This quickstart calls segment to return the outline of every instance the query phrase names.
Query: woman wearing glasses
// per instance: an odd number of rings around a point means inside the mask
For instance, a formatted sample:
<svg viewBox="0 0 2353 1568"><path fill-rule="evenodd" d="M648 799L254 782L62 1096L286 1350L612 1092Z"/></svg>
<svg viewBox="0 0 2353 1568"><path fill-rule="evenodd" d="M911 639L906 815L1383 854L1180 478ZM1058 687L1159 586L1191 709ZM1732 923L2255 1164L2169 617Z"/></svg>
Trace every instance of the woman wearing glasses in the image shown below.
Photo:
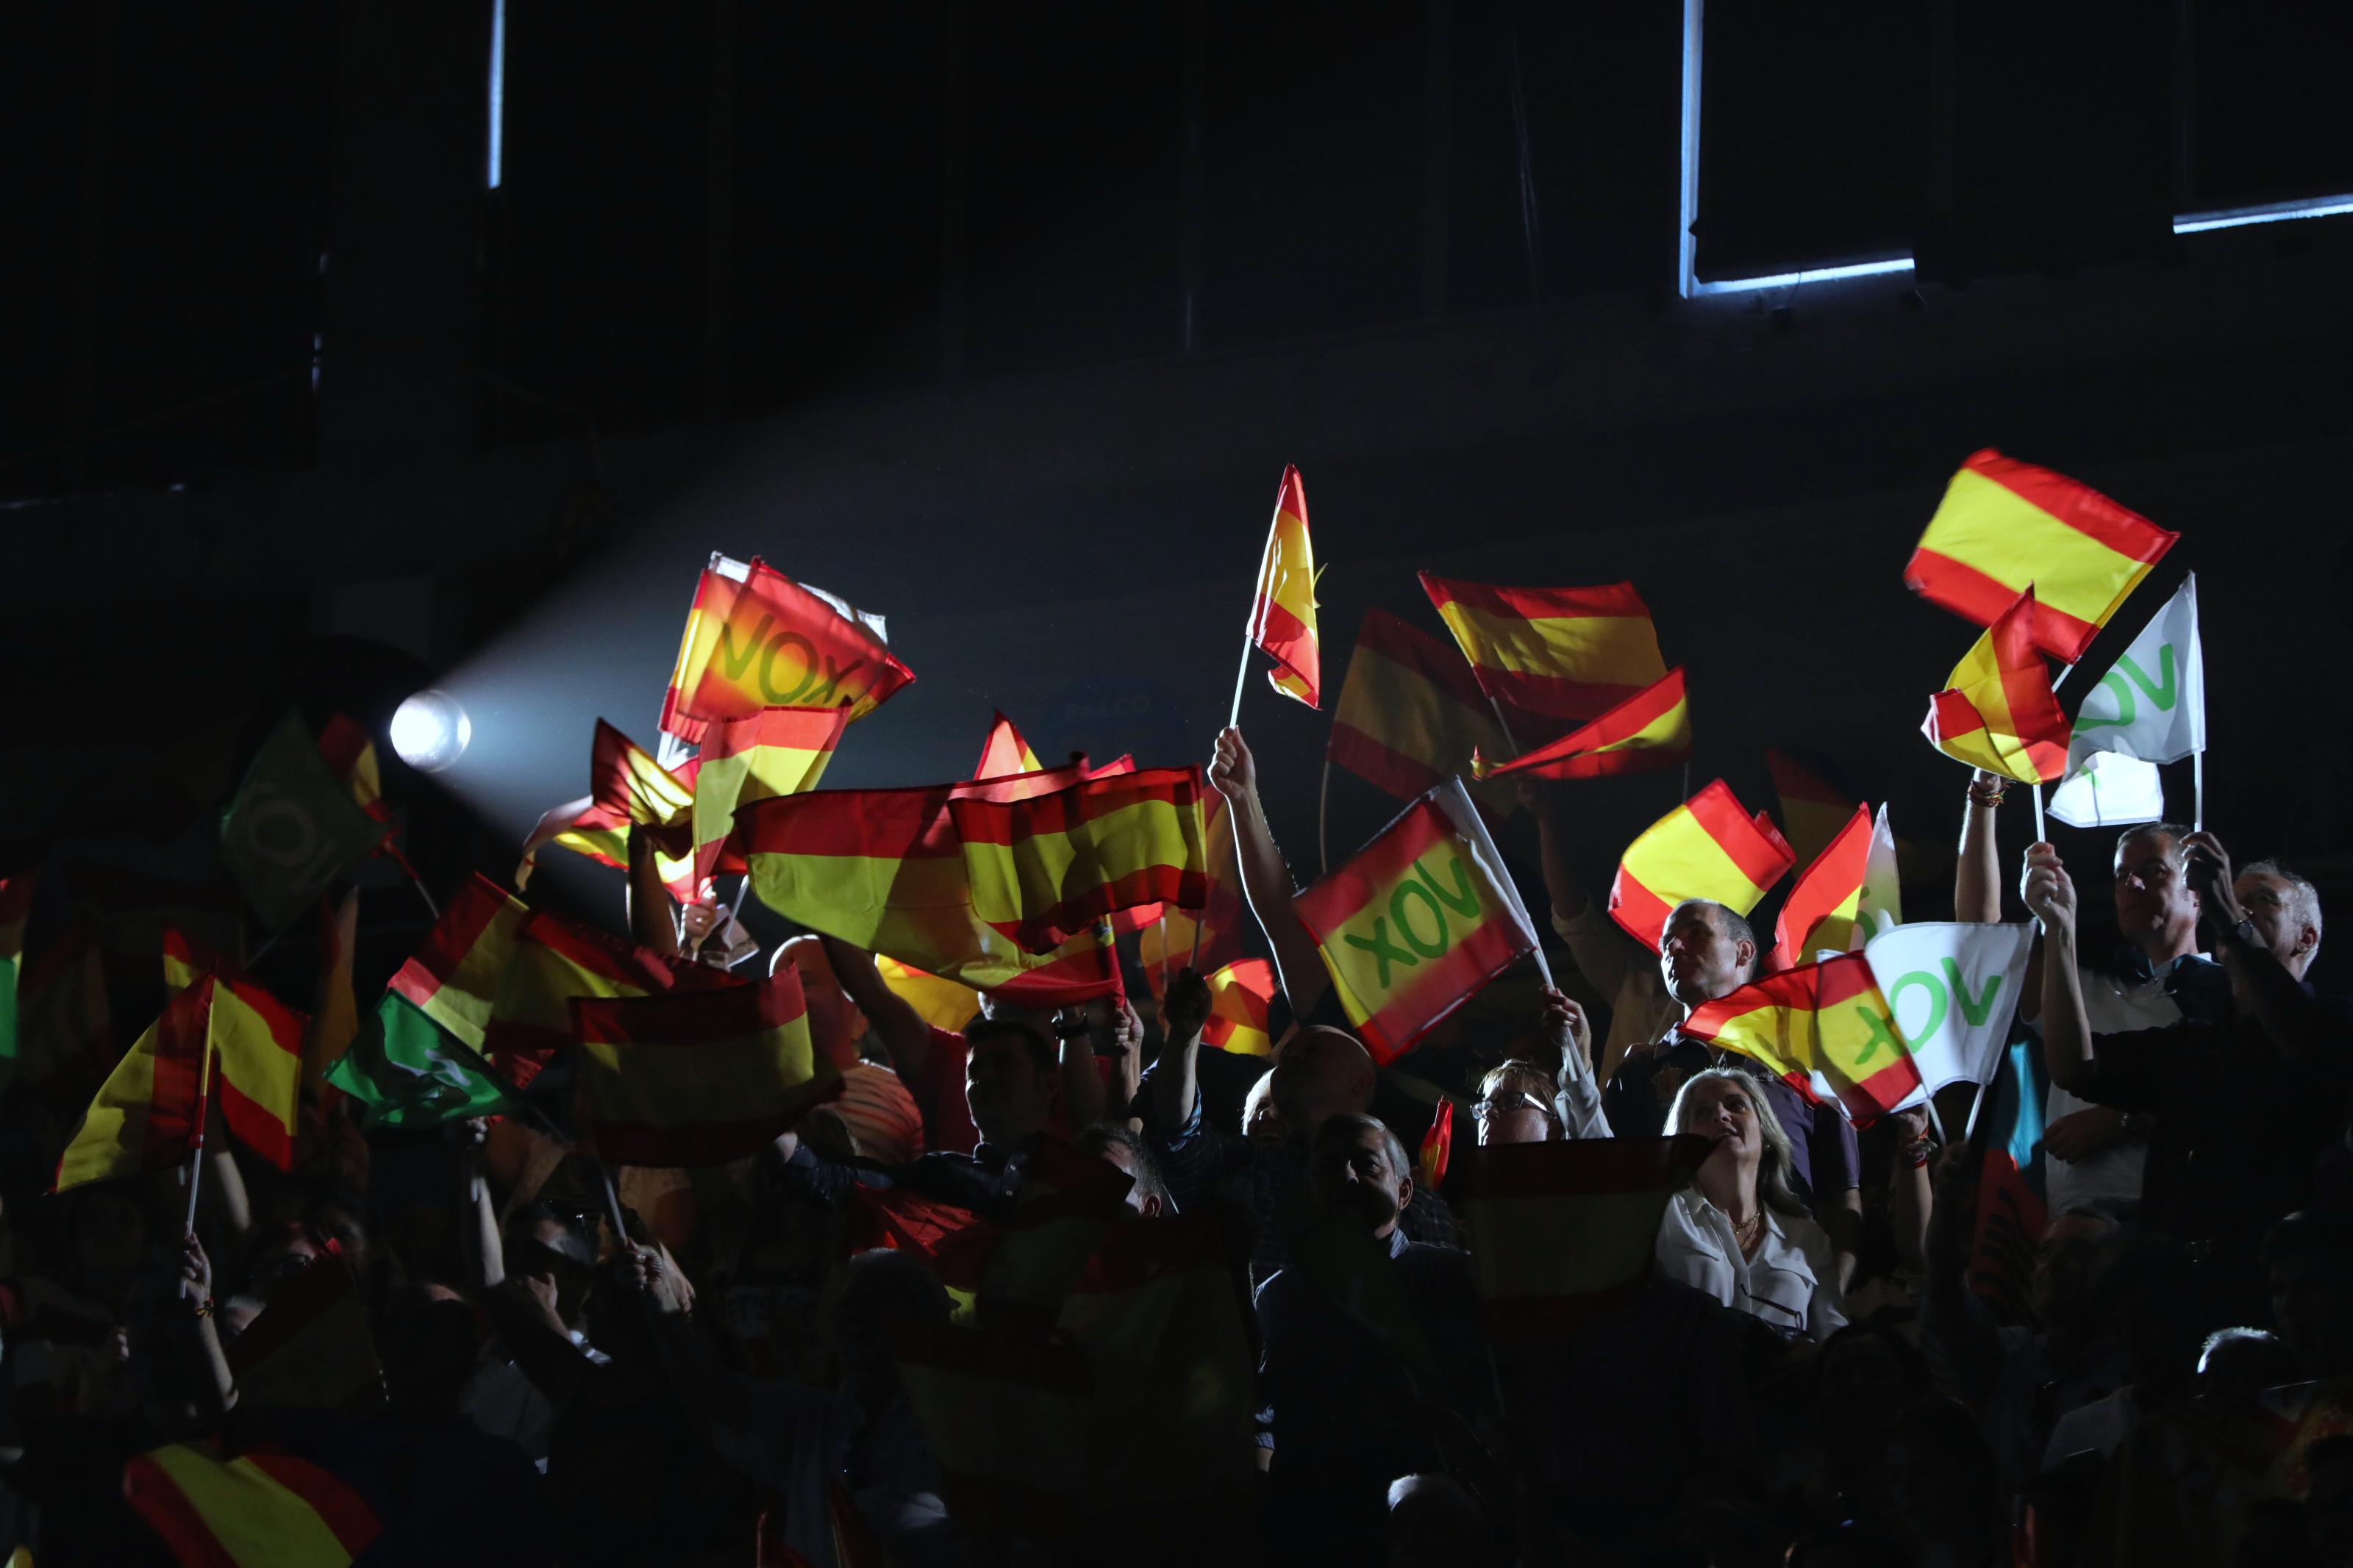
<svg viewBox="0 0 2353 1568"><path fill-rule="evenodd" d="M1802 1334L1819 1342L1843 1325L1831 1242L1788 1183L1791 1155L1788 1136L1751 1076L1738 1069L1718 1068L1696 1073L1683 1084L1667 1115L1668 1129L1710 1138L1715 1142L1692 1185L1670 1198L1655 1250L1662 1271L1791 1335Z"/></svg>

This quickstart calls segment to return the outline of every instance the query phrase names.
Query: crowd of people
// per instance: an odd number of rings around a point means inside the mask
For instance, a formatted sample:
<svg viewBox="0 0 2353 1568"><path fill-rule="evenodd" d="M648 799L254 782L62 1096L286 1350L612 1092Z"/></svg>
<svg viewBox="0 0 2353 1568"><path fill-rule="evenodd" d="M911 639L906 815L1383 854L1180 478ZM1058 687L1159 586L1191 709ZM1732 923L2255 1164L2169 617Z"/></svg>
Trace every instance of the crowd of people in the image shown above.
<svg viewBox="0 0 2353 1568"><path fill-rule="evenodd" d="M844 1088L756 1158L685 1171L607 1173L525 1118L364 1133L355 1110L312 1088L290 1176L211 1139L190 1224L185 1172L47 1193L72 1109L11 1090L0 1250L0 1542L48 1564L173 1563L174 1543L126 1489L126 1466L174 1442L305 1456L374 1499L372 1535L340 1563L945 1565L1060 1562L1759 1564L2353 1563L2353 1008L2308 983L2324 921L2313 884L2274 860L2239 865L2214 834L2155 823L2125 831L2112 857L2116 951L2087 939L2080 890L2048 844L1998 864L1999 780L1968 783L1951 897L1959 921L2039 922L2009 1084L2044 1223L2017 1241L2013 1291L1988 1287L1989 1149L1967 1083L1863 1127L1681 1026L1757 973L1759 937L1742 911L1694 900L1672 910L1652 956L1580 884L1558 785L1522 783L1562 984L1453 1016L1398 1063L1379 1068L1340 1012L1262 809L1250 749L1228 730L1208 774L1232 812L1242 886L1280 976L1271 1059L1203 1047L1211 993L1189 967L1148 996L1043 1016L984 998L960 1031L930 1024L863 952L828 936L796 936L764 959L798 970L814 1049ZM909 1362L910 1335L998 1336L1046 1355L1072 1331L950 1268L960 1215L996 1237L1057 1221L1072 1152L1127 1184L1123 1229L1207 1222L1246 1343L1244 1417L1183 1446L1122 1430L1124 1452L1181 1455L1151 1478L1058 1489L1018 1424L997 1429L1006 1468L976 1478L973 1433L943 1431ZM1665 1208L1648 1279L1577 1331L1539 1348L1491 1343L1464 1227L1416 1151L1435 1104L1451 1099L1484 1145L1697 1134L1708 1152ZM754 963L723 909L671 906L639 875L630 917L638 941L679 957ZM1181 1395L1123 1406L1140 1426L1189 1408ZM296 1317L296 1281L332 1305Z"/></svg>

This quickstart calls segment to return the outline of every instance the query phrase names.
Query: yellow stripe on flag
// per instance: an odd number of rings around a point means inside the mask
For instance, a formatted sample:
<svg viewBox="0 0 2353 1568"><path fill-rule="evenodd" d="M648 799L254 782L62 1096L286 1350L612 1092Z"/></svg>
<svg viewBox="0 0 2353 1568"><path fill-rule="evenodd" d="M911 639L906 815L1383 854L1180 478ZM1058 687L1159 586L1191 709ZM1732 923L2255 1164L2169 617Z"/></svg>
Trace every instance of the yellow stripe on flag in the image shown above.
<svg viewBox="0 0 2353 1568"><path fill-rule="evenodd" d="M354 1560L311 1502L265 1472L248 1458L217 1462L189 1444L174 1444L152 1451L147 1457L185 1496L227 1557L240 1568L346 1568Z"/></svg>

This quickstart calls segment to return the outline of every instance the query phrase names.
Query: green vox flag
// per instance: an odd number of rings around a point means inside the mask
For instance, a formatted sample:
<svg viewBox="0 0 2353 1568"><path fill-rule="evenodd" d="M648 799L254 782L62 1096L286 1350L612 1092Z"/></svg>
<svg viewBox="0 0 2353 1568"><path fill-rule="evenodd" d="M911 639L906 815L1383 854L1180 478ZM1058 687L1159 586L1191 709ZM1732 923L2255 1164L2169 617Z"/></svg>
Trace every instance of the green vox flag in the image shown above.
<svg viewBox="0 0 2353 1568"><path fill-rule="evenodd" d="M388 992L380 1005L374 1024L360 1030L343 1057L328 1068L325 1080L364 1104L362 1128L430 1128L469 1118L512 1112L522 1105L519 1097L488 1069L480 1058L405 998Z"/></svg>
<svg viewBox="0 0 2353 1568"><path fill-rule="evenodd" d="M222 855L228 870L262 929L276 931L312 904L339 873L382 841L391 826L367 815L327 766L310 734L291 714L262 742L221 823Z"/></svg>

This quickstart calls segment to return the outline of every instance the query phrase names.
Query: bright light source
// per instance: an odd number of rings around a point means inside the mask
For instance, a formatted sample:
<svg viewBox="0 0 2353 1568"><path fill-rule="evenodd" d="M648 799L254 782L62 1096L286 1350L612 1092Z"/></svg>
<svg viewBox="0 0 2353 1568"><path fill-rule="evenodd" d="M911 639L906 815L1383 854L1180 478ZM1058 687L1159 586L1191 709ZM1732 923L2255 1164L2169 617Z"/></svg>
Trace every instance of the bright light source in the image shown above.
<svg viewBox="0 0 2353 1568"><path fill-rule="evenodd" d="M454 764L467 749L471 738L471 721L455 698L438 689L427 689L406 699L394 714L388 736L396 753L411 766L427 773L439 772Z"/></svg>

